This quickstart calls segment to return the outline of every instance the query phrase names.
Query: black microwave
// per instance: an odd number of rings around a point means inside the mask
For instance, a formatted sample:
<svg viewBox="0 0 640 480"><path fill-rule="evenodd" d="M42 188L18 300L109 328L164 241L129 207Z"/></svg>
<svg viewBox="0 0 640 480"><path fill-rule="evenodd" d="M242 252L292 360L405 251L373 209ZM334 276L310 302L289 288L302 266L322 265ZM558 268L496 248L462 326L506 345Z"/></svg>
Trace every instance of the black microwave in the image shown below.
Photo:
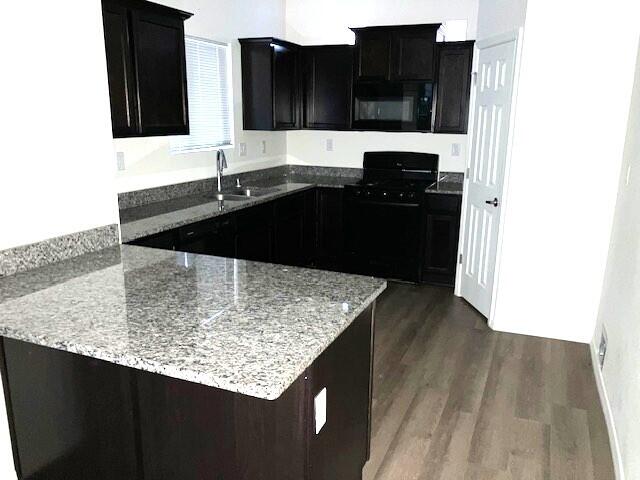
<svg viewBox="0 0 640 480"><path fill-rule="evenodd" d="M431 131L431 125L433 90L433 84L418 82L399 82L395 83L381 82L379 83L361 83L356 85L354 89L353 121L351 128L365 130L401 131Z"/></svg>

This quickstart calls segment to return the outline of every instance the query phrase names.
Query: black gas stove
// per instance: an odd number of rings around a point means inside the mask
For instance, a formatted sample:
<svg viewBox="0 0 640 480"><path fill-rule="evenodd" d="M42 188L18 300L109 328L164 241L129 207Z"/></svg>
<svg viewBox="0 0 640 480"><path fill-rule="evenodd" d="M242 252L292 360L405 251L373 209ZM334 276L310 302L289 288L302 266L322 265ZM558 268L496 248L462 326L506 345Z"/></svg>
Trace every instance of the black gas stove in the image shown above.
<svg viewBox="0 0 640 480"><path fill-rule="evenodd" d="M407 152L365 152L363 164L363 180L356 184L345 186L345 216L347 235L347 255L355 270L378 276L408 280L416 282L420 280L425 224L425 191L437 181L439 156L434 154Z"/></svg>

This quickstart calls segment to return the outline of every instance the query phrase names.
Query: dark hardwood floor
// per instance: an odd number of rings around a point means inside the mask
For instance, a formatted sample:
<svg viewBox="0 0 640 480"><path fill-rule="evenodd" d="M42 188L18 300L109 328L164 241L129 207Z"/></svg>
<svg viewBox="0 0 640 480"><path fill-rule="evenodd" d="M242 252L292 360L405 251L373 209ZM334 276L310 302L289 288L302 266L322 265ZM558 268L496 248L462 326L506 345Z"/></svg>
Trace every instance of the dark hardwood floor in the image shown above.
<svg viewBox="0 0 640 480"><path fill-rule="evenodd" d="M450 289L392 283L377 303L376 317L373 417L371 457L364 470L364 480L463 480L490 479L613 480L614 476L606 427L597 392L587 345L495 332L488 328L483 317L462 300L454 296Z"/></svg>

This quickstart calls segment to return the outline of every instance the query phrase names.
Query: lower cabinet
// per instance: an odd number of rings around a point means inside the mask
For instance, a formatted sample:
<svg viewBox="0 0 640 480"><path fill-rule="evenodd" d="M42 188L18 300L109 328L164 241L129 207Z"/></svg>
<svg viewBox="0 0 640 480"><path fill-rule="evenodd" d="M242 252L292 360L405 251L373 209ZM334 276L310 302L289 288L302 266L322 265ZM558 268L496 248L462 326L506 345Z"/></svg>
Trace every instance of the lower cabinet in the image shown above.
<svg viewBox="0 0 640 480"><path fill-rule="evenodd" d="M435 194L427 196L426 237L422 278L423 282L450 286L454 285L457 263L457 251L460 223L461 198L459 195Z"/></svg>
<svg viewBox="0 0 640 480"><path fill-rule="evenodd" d="M130 242L141 246L299 266L312 266L323 269L356 273L450 286L454 283L457 264L457 250L460 222L461 196L453 194L427 194L425 206L389 211L377 204L368 209L359 209L357 215L350 214L349 204L345 205L343 189L319 187L210 219ZM365 261L360 261L353 253L357 246ZM351 219L345 222L345 215Z"/></svg>
<svg viewBox="0 0 640 480"><path fill-rule="evenodd" d="M272 261L273 211L273 206L270 202L266 204L257 206L239 211L236 215L237 232L236 233L236 257L249 260L268 262Z"/></svg>
<svg viewBox="0 0 640 480"><path fill-rule="evenodd" d="M340 270L344 269L344 261L343 257L344 249L344 221L343 190L335 188L317 188L317 232L316 265L321 268L333 269Z"/></svg>

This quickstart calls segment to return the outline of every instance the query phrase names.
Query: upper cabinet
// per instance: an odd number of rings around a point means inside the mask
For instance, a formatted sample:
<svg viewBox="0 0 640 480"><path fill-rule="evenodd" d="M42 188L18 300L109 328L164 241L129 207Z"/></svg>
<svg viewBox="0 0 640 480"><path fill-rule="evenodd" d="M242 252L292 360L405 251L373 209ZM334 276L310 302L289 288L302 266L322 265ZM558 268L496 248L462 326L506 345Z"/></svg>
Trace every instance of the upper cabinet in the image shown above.
<svg viewBox="0 0 640 480"><path fill-rule="evenodd" d="M402 81L412 80L419 81L432 81L434 77L434 50L436 39L436 34L440 24L393 26L353 28L356 38L356 61L355 76L357 81L377 81L381 80Z"/></svg>
<svg viewBox="0 0 640 480"><path fill-rule="evenodd" d="M102 5L113 134L115 138L143 136L189 134L184 35L183 22L192 14L142 0L103 0Z"/></svg>
<svg viewBox="0 0 640 480"><path fill-rule="evenodd" d="M356 38L355 46L341 45L301 46L274 38L240 39L242 54L242 97L244 130L285 130L300 129L402 131L448 133L466 133L469 106L473 41L436 43L436 37L440 24L353 28Z"/></svg>
<svg viewBox="0 0 640 480"><path fill-rule="evenodd" d="M303 116L304 128L340 130L348 129L350 125L351 113L351 96L353 49L350 45L329 45L321 46L302 47L303 69Z"/></svg>
<svg viewBox="0 0 640 480"><path fill-rule="evenodd" d="M470 94L472 63L474 44L472 40L462 42L437 43L438 71L436 90L436 111L434 125L434 133L467 133Z"/></svg>
<svg viewBox="0 0 640 480"><path fill-rule="evenodd" d="M287 130L300 128L300 91L299 80L300 46L270 37L265 38L241 39L243 115L243 125L245 130Z"/></svg>

